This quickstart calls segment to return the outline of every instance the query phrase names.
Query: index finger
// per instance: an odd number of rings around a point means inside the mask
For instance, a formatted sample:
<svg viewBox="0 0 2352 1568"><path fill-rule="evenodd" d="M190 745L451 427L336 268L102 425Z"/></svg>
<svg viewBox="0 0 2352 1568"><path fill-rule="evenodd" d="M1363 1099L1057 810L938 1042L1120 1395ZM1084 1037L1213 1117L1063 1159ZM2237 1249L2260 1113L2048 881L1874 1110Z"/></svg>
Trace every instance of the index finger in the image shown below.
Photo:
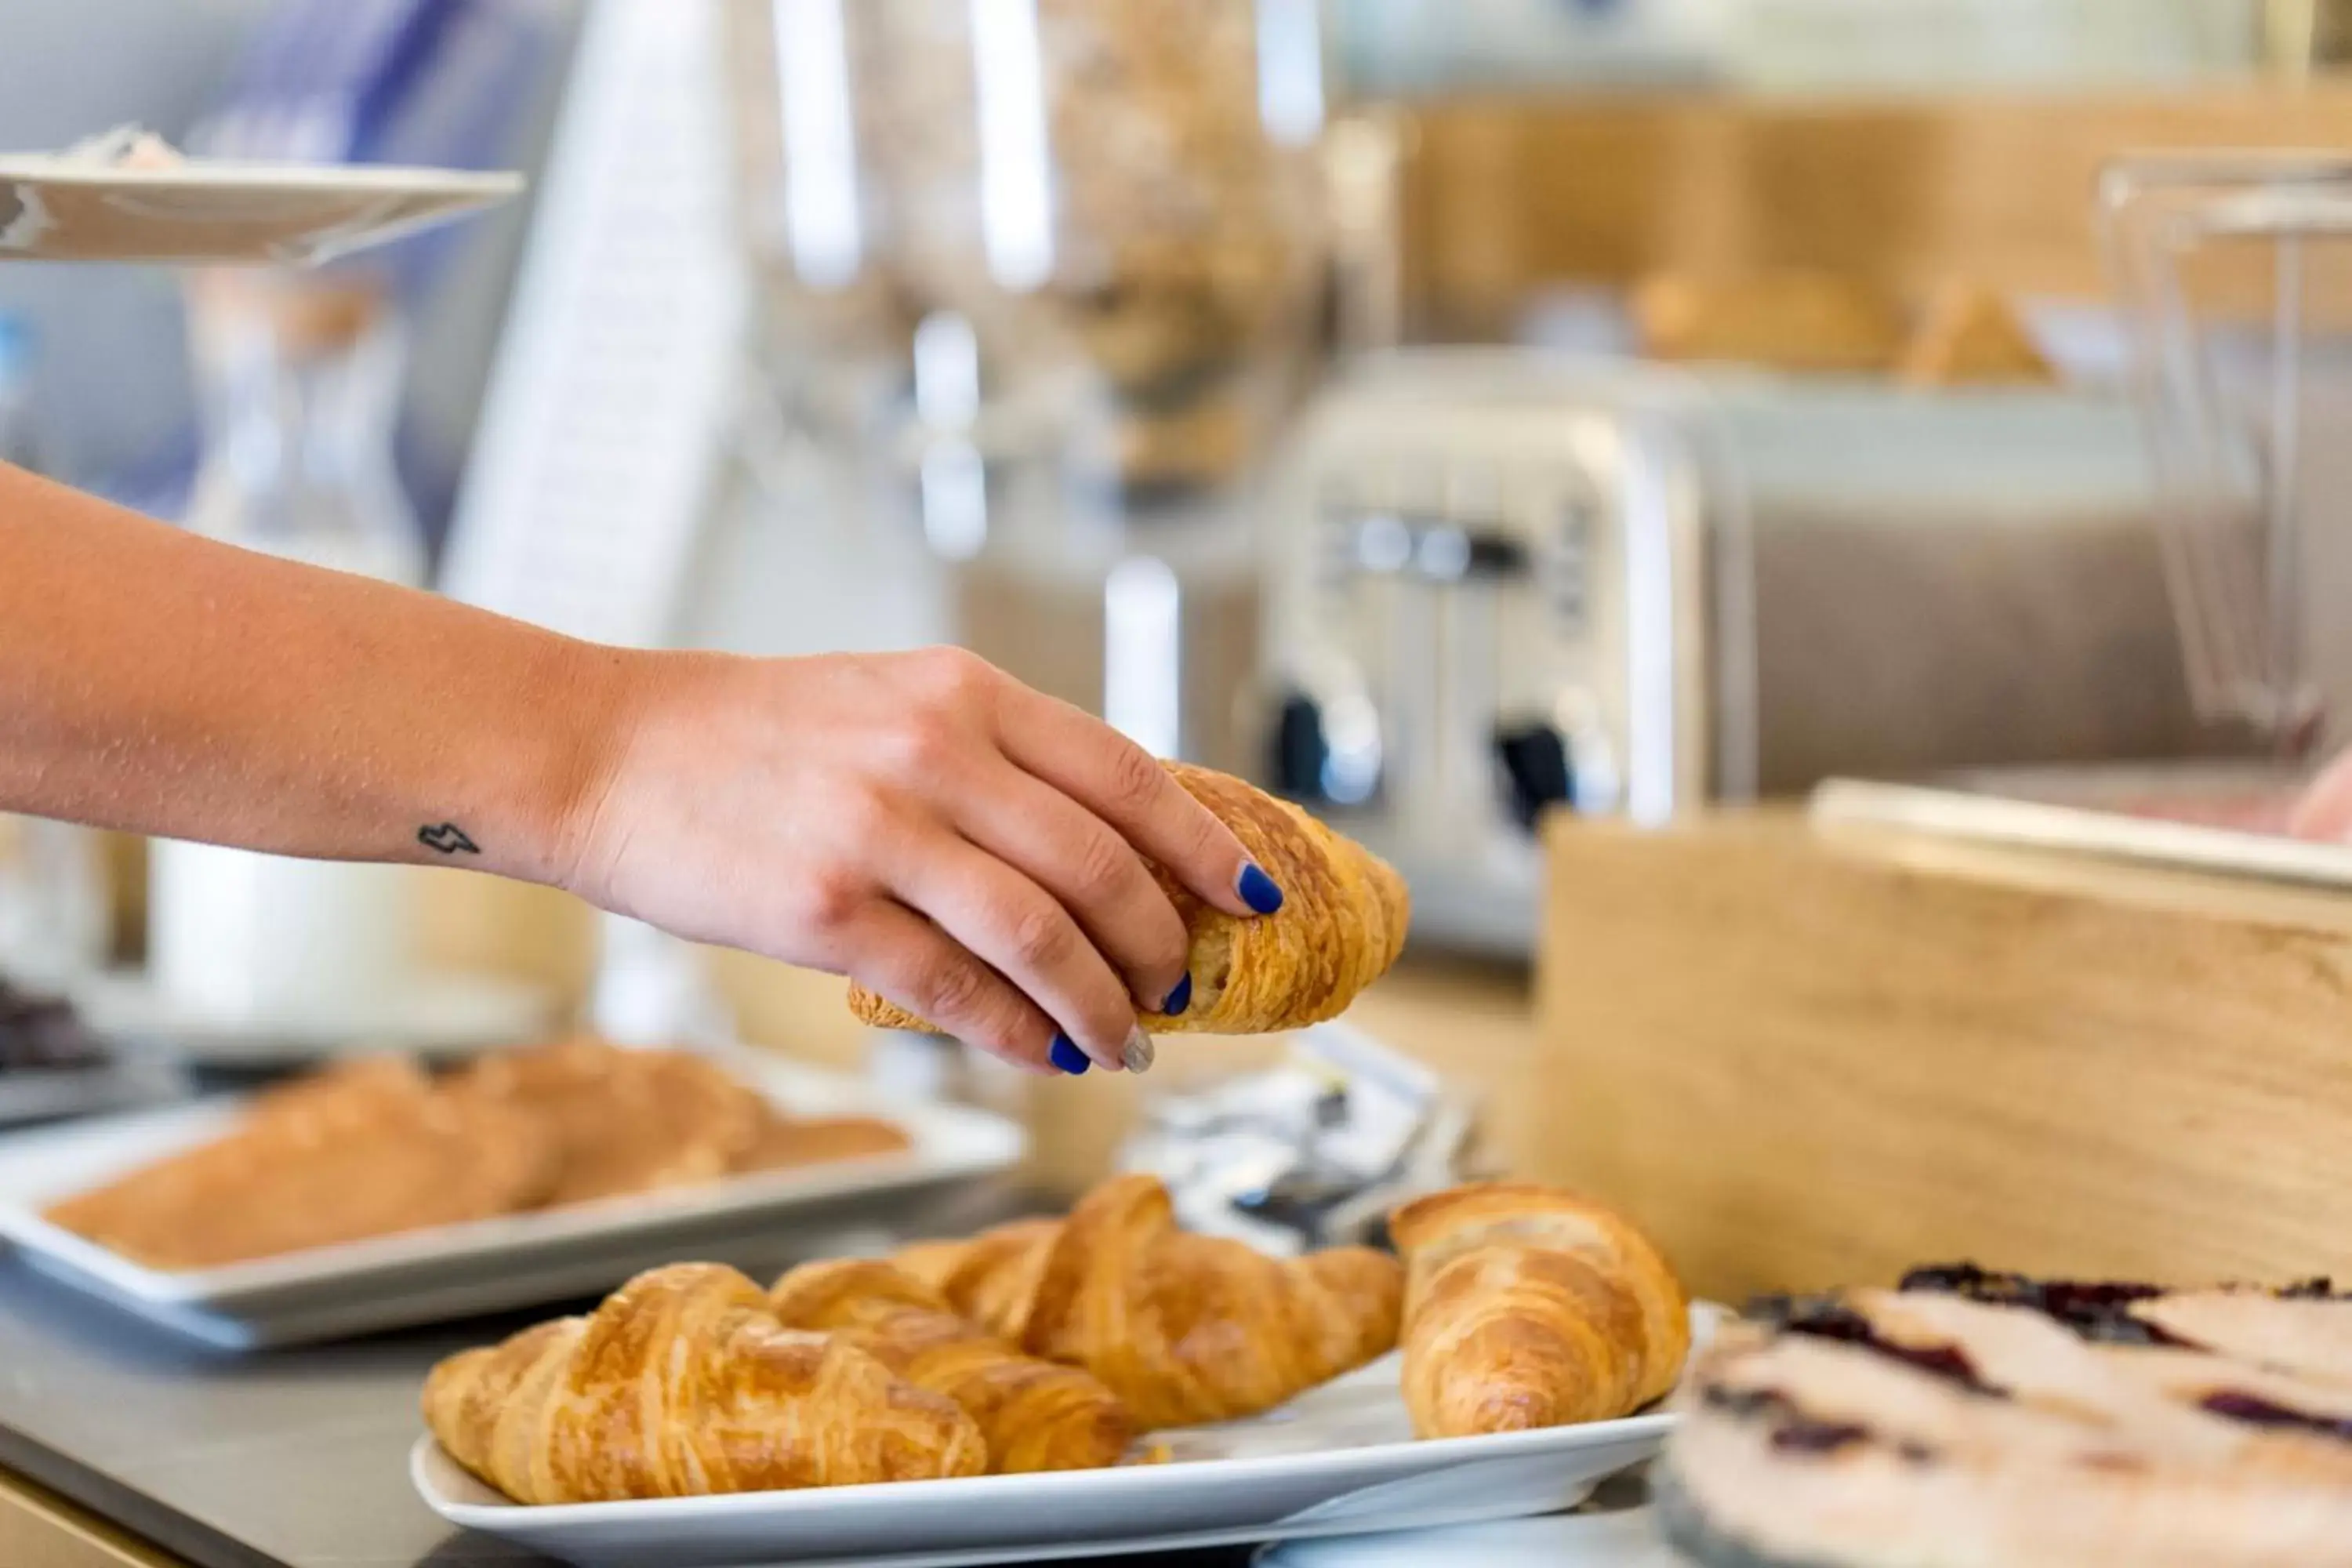
<svg viewBox="0 0 2352 1568"><path fill-rule="evenodd" d="M1282 906L1283 891L1251 858L1235 834L1189 794L1152 755L1115 730L1073 706L1016 684L999 710L999 743L1013 763L1082 804L1209 905L1237 916L1270 915Z"/></svg>

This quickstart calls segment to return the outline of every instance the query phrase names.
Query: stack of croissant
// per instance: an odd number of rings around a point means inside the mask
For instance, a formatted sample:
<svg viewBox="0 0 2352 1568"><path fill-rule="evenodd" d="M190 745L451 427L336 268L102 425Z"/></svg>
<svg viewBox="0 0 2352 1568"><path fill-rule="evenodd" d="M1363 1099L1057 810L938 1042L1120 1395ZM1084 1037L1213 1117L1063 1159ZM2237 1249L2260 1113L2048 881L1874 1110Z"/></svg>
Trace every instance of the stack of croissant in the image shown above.
<svg viewBox="0 0 2352 1568"><path fill-rule="evenodd" d="M1403 1259L1359 1247L1277 1260L1234 1240L1183 1233L1157 1179L1127 1174L1096 1188L1064 1219L1018 1223L962 1241L919 1244L888 1259L822 1261L793 1270L768 1290L723 1265L678 1264L637 1277L586 1317L560 1319L437 1365L422 1396L426 1423L452 1458L518 1503L553 1504L1099 1468L1134 1461L1150 1431L1253 1416L1401 1347L1404 1394L1421 1436L1454 1436L1618 1417L1660 1396L1675 1382L1689 1343L1682 1290L1653 1247L1620 1215L1567 1194L1517 1184L1468 1186L1409 1204L1391 1221Z"/></svg>

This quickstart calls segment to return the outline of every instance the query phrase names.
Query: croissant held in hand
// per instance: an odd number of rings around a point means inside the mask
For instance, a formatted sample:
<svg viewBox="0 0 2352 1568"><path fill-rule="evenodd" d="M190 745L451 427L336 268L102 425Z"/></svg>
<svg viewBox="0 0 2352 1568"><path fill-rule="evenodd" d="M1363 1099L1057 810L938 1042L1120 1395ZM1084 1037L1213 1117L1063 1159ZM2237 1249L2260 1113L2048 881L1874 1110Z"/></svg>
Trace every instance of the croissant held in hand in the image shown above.
<svg viewBox="0 0 2352 1568"><path fill-rule="evenodd" d="M1244 920L1207 906L1156 864L1150 868L1191 932L1188 967L1194 986L1186 1011L1178 1016L1142 1014L1142 1026L1154 1033L1251 1034L1289 1030L1334 1018L1389 968L1402 949L1411 907L1404 882L1391 867L1306 813L1229 775L1181 763L1165 763L1179 783L1235 833L1252 858L1285 892L1283 907L1274 915ZM861 1020L876 1026L936 1032L929 1025L863 987L852 986L849 1005Z"/></svg>
<svg viewBox="0 0 2352 1568"><path fill-rule="evenodd" d="M545 1322L491 1348L469 1351L440 1363L428 1376L421 1402L427 1427L457 1463L520 1504L557 1504L819 1487L977 1475L986 1468L986 1446L973 1420L951 1401L902 1381L874 1357L840 1339L784 1328L756 1285L730 1268L686 1263L638 1275L589 1316Z"/></svg>
<svg viewBox="0 0 2352 1568"><path fill-rule="evenodd" d="M1118 1464L1137 1434L1132 1418L1108 1389L1086 1372L1028 1356L953 1312L936 1291L887 1261L846 1259L807 1264L788 1273L771 1291L771 1306L789 1327L831 1332L875 1356L893 1373L916 1385L951 1399L973 1417L987 1441L992 1473L1023 1473L1107 1468Z"/></svg>
<svg viewBox="0 0 2352 1568"><path fill-rule="evenodd" d="M1147 1430L1223 1421L1260 1413L1387 1352L1395 1343L1403 1282L1397 1260L1370 1248L1340 1247L1297 1259L1276 1259L1236 1240L1179 1231L1166 1187L1151 1175L1129 1173L1097 1187L1059 1225L1025 1222L960 1244L929 1244L909 1250L908 1264L938 1281L950 1301L1034 1354L1085 1368L1110 1388Z"/></svg>
<svg viewBox="0 0 2352 1568"><path fill-rule="evenodd" d="M1687 1306L1681 1286L1654 1246L1622 1215L1573 1194L1532 1184L1495 1183L1455 1188L1411 1202L1391 1215L1390 1231L1408 1268L1402 1384L1417 1434L1425 1437L1466 1436L1617 1418L1662 1396L1675 1385L1689 1345Z"/></svg>

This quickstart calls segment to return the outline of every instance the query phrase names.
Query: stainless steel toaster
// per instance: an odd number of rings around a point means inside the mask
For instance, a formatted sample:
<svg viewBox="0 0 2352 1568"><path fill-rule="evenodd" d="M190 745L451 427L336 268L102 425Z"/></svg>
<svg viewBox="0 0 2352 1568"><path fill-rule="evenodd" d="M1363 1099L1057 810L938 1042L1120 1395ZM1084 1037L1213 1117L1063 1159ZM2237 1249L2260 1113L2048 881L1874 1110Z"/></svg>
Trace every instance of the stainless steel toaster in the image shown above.
<svg viewBox="0 0 2352 1568"><path fill-rule="evenodd" d="M1824 776L1902 777L1964 767L2209 756L2243 749L2244 739L2200 721L2188 697L2155 524L2146 447L2127 399L2093 390L1927 393L1864 381L1796 380L1496 348L1390 351L1341 372L1305 413L1268 491L1264 679L1252 715L1270 782L1391 858L1413 885L1416 939L1507 955L1525 954L1535 931L1540 856L1530 824L1552 806L1654 823L1705 802L1802 793Z"/></svg>
<svg viewBox="0 0 2352 1568"><path fill-rule="evenodd" d="M1657 823L1695 801L1748 795L1755 778L1747 534L1704 389L1685 376L1647 367L1579 363L1516 351L1401 350L1370 358L1341 373L1307 414L1268 492L1274 560L1266 588L1265 725L1273 783L1391 859L1413 886L1417 929L1468 947L1522 953L1533 929L1538 879L1532 825L1555 805Z"/></svg>

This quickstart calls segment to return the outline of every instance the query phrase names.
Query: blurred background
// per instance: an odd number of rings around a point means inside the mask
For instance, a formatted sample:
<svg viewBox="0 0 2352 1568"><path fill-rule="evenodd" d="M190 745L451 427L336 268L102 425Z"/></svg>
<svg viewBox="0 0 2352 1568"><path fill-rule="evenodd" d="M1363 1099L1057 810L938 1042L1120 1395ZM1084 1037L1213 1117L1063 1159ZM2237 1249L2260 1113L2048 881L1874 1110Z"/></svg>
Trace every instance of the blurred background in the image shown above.
<svg viewBox="0 0 2352 1568"><path fill-rule="evenodd" d="M678 942L552 892L450 869L304 863L0 816L0 1561L26 1503L9 1466L207 1563L467 1562L405 1483L425 1367L507 1329L456 1317L563 1302L685 1255L758 1267L889 1249L1061 1204L1122 1166L1163 1176L1187 1225L1283 1249L1381 1236L1391 1202L1492 1173L1607 1195L1656 1236L1698 1299L1893 1279L1923 1259L1965 1258L2072 1279L2343 1279L2352 847L2286 837L2284 806L2352 729L2352 278L2351 0L0 0L0 156L142 126L194 159L521 172L527 194L484 215L299 272L0 260L0 454L210 537L434 590L588 638L779 655L961 643L1163 753L1246 775L1387 856L1412 887L1411 945L1344 1018L1286 1037L1168 1038L1150 1073L1034 1079L949 1041L865 1029L833 977ZM0 168L0 256L21 245L28 189L106 184L108 222L242 194L125 134L131 169ZM283 1352L242 1362L176 1355L83 1299L213 1350ZM247 1115L214 1093L294 1080Z"/></svg>
<svg viewBox="0 0 2352 1568"><path fill-rule="evenodd" d="M488 217L301 278L37 263L0 267L0 452L194 529L424 584L590 637L778 653L961 642L1167 752L1242 773L1328 816L1396 861L1415 887L1417 954L1523 972L1535 948L1548 815L1663 822L1711 804L1800 795L1826 777L2187 760L2300 769L2334 740L2352 647L2312 606L2352 583L2303 500L2330 486L2334 300L2326 197L2352 131L2352 6L2311 0L11 0L0 26L0 148L44 150L131 121L198 154L523 169L531 195ZM732 1031L863 1061L870 1046L792 978L446 874L294 868L17 826L0 868L0 963L140 1026L269 1060L257 1041L510 1037L582 1007L624 1038ZM2244 155L2187 174L2167 157L2220 148Z"/></svg>

